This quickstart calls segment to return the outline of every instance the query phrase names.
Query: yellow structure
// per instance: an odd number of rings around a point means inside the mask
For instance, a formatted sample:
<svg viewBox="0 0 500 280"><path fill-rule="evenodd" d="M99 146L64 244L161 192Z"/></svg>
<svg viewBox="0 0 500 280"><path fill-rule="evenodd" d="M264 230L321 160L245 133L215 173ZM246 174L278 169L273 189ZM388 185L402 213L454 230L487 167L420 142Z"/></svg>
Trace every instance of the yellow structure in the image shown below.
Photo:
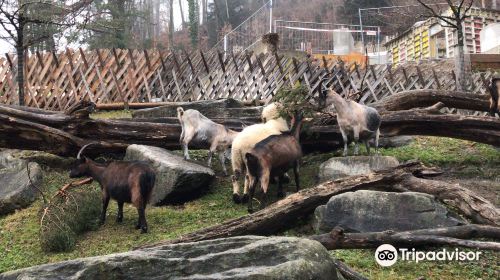
<svg viewBox="0 0 500 280"><path fill-rule="evenodd" d="M345 55L322 54L313 54L312 56L316 59L320 61L322 61L324 56L328 64L333 63L333 64L339 59L346 63L352 64L355 63L362 67L364 67L366 63L366 56L360 53L356 52L352 52L352 53Z"/></svg>
<svg viewBox="0 0 500 280"><path fill-rule="evenodd" d="M424 21L418 22L411 28L403 33L391 39L385 43L389 56L388 60L394 64L404 63L410 61L416 61L426 58L433 58L454 57L454 47L457 42L455 29L442 27L436 19L429 19ZM496 10L481 8L472 8L469 17L465 20L464 25L465 44L467 53L481 53L480 40L480 32L486 25L495 22L500 22L500 11ZM448 11L445 14L452 12Z"/></svg>

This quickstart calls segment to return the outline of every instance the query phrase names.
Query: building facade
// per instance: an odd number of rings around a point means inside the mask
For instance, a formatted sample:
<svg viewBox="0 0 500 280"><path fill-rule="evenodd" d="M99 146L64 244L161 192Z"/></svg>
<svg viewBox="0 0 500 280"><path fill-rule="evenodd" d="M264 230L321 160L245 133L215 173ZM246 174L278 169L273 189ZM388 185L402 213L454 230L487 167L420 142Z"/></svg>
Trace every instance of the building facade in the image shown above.
<svg viewBox="0 0 500 280"><path fill-rule="evenodd" d="M457 43L457 32L453 28L443 27L437 19L431 18L424 21L418 22L411 28L405 32L387 41L385 45L388 52L388 61L394 64L404 63L410 61L417 61L421 59L440 58L447 58L454 57L454 48ZM485 8L472 8L470 12L470 16L465 20L463 28L464 32L465 53L481 53L481 31L490 24L496 23L500 22L500 10ZM446 14L452 13L447 11Z"/></svg>

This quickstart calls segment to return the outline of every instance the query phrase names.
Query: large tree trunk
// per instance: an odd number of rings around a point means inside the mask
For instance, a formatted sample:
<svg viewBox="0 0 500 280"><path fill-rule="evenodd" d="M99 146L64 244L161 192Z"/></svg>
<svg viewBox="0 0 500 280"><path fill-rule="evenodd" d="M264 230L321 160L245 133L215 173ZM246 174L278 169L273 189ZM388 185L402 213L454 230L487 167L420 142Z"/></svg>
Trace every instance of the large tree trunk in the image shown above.
<svg viewBox="0 0 500 280"><path fill-rule="evenodd" d="M398 192L412 190L426 193L429 191L439 199L456 207L467 217L476 222L496 225L500 225L500 210L486 200L459 186L439 181L427 180L415 178L413 174L422 174L423 168L417 164L410 164L397 167L393 169L376 172L366 175L353 176L324 183L309 189L302 190L279 201L257 212L213 226L199 230L176 239L141 247L142 248L168 244L190 242L234 236L253 234L262 235L272 234L287 228L300 218L313 212L316 207L326 203L332 196L347 192L362 190L394 191ZM418 179L418 186L408 187ZM440 192L435 188L440 188Z"/></svg>

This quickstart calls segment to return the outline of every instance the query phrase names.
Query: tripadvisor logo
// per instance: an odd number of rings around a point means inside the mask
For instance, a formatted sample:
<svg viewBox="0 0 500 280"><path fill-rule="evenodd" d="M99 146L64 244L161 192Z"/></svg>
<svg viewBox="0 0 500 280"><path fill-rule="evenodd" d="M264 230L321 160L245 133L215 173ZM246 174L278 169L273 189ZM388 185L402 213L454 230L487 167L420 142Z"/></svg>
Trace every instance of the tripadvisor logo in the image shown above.
<svg viewBox="0 0 500 280"><path fill-rule="evenodd" d="M375 259L378 264L385 267L391 266L396 263L397 259L398 259L398 255L397 251L395 247L389 244L384 244L379 246L376 250L375 255Z"/></svg>
<svg viewBox="0 0 500 280"><path fill-rule="evenodd" d="M389 244L382 244L376 250L375 255L375 259L378 264L385 267L391 266L395 264L399 258L403 261L408 261L417 263L424 260L431 261L478 261L481 252L476 251L459 251L458 249L452 250L443 249L439 251L431 251L427 252L421 251L416 251L414 247L410 250L406 248L399 248L399 251L393 246Z"/></svg>

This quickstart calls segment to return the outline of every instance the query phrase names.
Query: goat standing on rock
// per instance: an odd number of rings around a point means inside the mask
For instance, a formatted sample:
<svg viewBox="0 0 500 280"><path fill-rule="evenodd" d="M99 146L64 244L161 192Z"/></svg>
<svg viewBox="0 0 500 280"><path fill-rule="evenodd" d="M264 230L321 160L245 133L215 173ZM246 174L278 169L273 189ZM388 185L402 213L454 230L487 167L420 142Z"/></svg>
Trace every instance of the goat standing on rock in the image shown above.
<svg viewBox="0 0 500 280"><path fill-rule="evenodd" d="M359 150L359 140L365 143L368 155L370 154L370 146L369 142L373 137L375 140L375 147L377 155L378 153L378 145L380 130L381 119L379 114L376 109L355 102L350 100L345 100L333 90L329 90L328 93L321 93L321 102L324 107L327 107L333 104L337 113L337 120L344 144L344 149L343 156L347 156L348 150L348 145L351 141L355 141L355 149L354 154L358 156Z"/></svg>
<svg viewBox="0 0 500 280"><path fill-rule="evenodd" d="M77 156L78 163L70 172L70 178L90 176L100 184L102 192L102 211L100 220L102 224L105 222L107 208L110 198L116 200L118 204L117 222L121 223L123 219L123 206L125 202L131 203L137 208L139 217L136 229L141 229L141 233L146 233L148 229L145 213L146 206L150 198L155 182L155 172L148 164L137 161L115 161L108 164L100 164L86 157L81 157L83 150L93 144L87 144L80 149Z"/></svg>
<svg viewBox="0 0 500 280"><path fill-rule="evenodd" d="M218 152L220 161L225 175L227 175L227 170L225 164L225 154L229 149L234 139L239 133L227 128L223 125L214 122L196 110L190 109L184 111L182 107L178 107L177 112L178 118L182 128L180 139L180 143L183 149L185 159L189 159L188 145L192 140L201 144L209 144L208 165L210 168L214 151Z"/></svg>
<svg viewBox="0 0 500 280"><path fill-rule="evenodd" d="M281 198L285 196L282 186L285 172L293 167L296 187L296 191L299 192L299 175L298 171L299 165L299 161L302 156L302 150L299 142L300 130L302 123L302 116L297 114L292 121L293 122L291 130L282 134L276 135L272 135L257 143L254 148L245 154L247 165L247 175L249 178L249 199L248 212L251 213L253 212L252 202L257 183L259 182L265 196L269 186L270 178L278 177L278 197Z"/></svg>

